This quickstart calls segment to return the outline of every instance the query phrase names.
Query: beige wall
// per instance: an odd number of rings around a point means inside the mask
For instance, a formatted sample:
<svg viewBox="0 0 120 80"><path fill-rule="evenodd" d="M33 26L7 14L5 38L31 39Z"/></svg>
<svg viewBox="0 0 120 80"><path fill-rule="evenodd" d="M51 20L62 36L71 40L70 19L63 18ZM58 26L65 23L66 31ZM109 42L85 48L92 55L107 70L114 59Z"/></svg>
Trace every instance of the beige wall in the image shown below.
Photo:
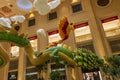
<svg viewBox="0 0 120 80"><path fill-rule="evenodd" d="M120 1L118 0L111 0L111 3L107 6L104 7L104 8L97 5L96 2L98 0L91 0L91 4L92 4L95 15L99 18L102 18L114 16L119 14L120 10L120 5L119 7Z"/></svg>

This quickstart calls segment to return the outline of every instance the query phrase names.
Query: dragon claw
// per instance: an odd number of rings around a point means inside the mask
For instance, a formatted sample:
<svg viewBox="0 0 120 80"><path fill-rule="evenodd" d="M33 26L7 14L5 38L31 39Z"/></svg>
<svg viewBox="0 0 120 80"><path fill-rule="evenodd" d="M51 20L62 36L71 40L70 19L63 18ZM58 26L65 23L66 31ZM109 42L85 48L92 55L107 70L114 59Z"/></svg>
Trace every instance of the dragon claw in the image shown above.
<svg viewBox="0 0 120 80"><path fill-rule="evenodd" d="M38 57L44 53L42 52L38 53L35 55Z"/></svg>

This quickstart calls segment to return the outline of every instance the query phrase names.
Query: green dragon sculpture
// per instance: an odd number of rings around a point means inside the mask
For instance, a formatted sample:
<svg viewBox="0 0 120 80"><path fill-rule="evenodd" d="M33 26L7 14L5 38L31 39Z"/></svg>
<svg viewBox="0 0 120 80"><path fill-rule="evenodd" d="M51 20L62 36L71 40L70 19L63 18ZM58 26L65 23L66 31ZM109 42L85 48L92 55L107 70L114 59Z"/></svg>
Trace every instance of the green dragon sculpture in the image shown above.
<svg viewBox="0 0 120 80"><path fill-rule="evenodd" d="M1 41L5 41L14 43L19 46L22 47L24 47L24 49L26 52L28 56L28 57L33 65L37 65L42 64L47 61L51 59L49 58L55 58L57 61L59 58L58 56L63 56L65 57L70 64L74 64L75 66L75 63L73 59L74 58L73 53L73 51L71 51L61 46L57 46L51 47L35 55L34 55L36 52L35 53L28 39L25 38L21 36L15 35L17 34L12 34L9 32L0 32L0 39ZM0 67L4 66L9 60L9 58L8 54L2 47L1 45L0 47ZM57 57L56 55L57 55L58 55Z"/></svg>
<svg viewBox="0 0 120 80"><path fill-rule="evenodd" d="M77 53L80 53L76 51L72 51L69 46L68 49L65 45L61 46L56 46L57 43L58 44L67 39L66 37L67 36L68 37L69 35L68 34L66 35L64 34L66 33L60 34L63 35L62 40L61 40L57 42L56 42L55 46L54 44L50 45L49 46L46 50L39 52L34 52L34 51L28 39L26 38L22 35L18 35L14 29L15 28L11 28L10 31L3 29L5 28L0 27L0 41L5 41L13 43L18 46L21 47L23 47L26 52L28 57L30 61L33 65L38 65L46 63L44 62L51 60L49 59L54 59L58 64L61 57L62 58L68 62L68 64L76 66L79 65L77 66L82 66L78 64L81 62L85 61L83 60L80 60L80 56L84 58L89 56L91 55L83 56L82 56ZM10 59L9 58L8 52L6 52L4 48L1 45L0 48L0 68L4 67ZM67 20L66 18L60 21L60 26L64 27L64 29L67 29L67 31L63 30L63 28L62 28L60 29L64 31L63 32L69 32L71 25L65 20ZM95 60L97 64L99 64L99 61L97 61L98 59L97 60L96 56L93 56L96 58L93 60ZM93 65L95 65L94 62L91 61L91 64L90 62L88 63L92 65L92 67L94 67ZM88 66L85 65L81 65L86 67ZM86 61L87 64L87 60L85 60ZM96 66L98 67L100 65ZM61 32L63 31L59 31ZM78 54L75 54L76 53ZM92 61L92 58L91 59Z"/></svg>

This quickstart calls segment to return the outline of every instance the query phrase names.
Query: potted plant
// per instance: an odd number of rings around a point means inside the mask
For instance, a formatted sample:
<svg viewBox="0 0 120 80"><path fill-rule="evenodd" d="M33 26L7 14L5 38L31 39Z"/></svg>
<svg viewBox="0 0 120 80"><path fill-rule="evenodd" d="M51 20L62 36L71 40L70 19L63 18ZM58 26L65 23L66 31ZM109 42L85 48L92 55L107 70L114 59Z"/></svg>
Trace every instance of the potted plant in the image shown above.
<svg viewBox="0 0 120 80"><path fill-rule="evenodd" d="M56 70L54 72L53 70L50 74L50 80L61 80L59 79L60 75L60 72Z"/></svg>

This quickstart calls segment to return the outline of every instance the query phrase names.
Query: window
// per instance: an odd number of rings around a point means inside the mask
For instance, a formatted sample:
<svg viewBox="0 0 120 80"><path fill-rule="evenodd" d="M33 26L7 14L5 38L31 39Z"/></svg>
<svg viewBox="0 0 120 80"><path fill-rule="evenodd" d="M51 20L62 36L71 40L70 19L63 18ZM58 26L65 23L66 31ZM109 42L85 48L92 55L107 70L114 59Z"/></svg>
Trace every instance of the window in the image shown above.
<svg viewBox="0 0 120 80"><path fill-rule="evenodd" d="M58 30L53 30L55 31L48 32L49 38L49 43L55 42L61 39L61 37L59 35Z"/></svg>
<svg viewBox="0 0 120 80"><path fill-rule="evenodd" d="M37 76L38 72L36 68L29 68L31 69L26 69L26 79L29 80L37 80L38 77Z"/></svg>
<svg viewBox="0 0 120 80"><path fill-rule="evenodd" d="M18 77L17 71L13 72L9 72L8 75L8 80L17 80L17 75Z"/></svg>
<svg viewBox="0 0 120 80"><path fill-rule="evenodd" d="M19 25L14 27L16 31L19 31L20 30L20 26Z"/></svg>
<svg viewBox="0 0 120 80"><path fill-rule="evenodd" d="M9 66L9 71L12 70L17 70L18 68L18 59L14 60L11 60Z"/></svg>
<svg viewBox="0 0 120 80"><path fill-rule="evenodd" d="M53 12L49 13L48 17L50 21L51 20L58 18L57 17L57 12Z"/></svg>
<svg viewBox="0 0 120 80"><path fill-rule="evenodd" d="M113 54L115 52L119 52L120 50L120 39L117 40L111 41L110 42L110 46L112 50Z"/></svg>
<svg viewBox="0 0 120 80"><path fill-rule="evenodd" d="M10 50L11 54L11 58L16 57L20 56L19 55L19 48L20 47L16 46L11 45L11 52Z"/></svg>
<svg viewBox="0 0 120 80"><path fill-rule="evenodd" d="M30 27L35 25L35 18L31 19L28 21L28 26Z"/></svg>
<svg viewBox="0 0 120 80"><path fill-rule="evenodd" d="M52 64L51 67L51 72L59 71L58 72L60 73L59 78L59 80L66 80L66 74L65 65L60 64L62 65Z"/></svg>
<svg viewBox="0 0 120 80"><path fill-rule="evenodd" d="M97 3L99 6L107 6L110 2L110 0L98 0Z"/></svg>
<svg viewBox="0 0 120 80"><path fill-rule="evenodd" d="M84 22L86 23L82 23L74 26L75 30L75 34L76 42L82 42L83 41L92 39L90 32L90 31L89 27L88 22Z"/></svg>
<svg viewBox="0 0 120 80"><path fill-rule="evenodd" d="M82 7L81 3L73 5L72 6L72 11L73 13L77 12L82 11Z"/></svg>
<svg viewBox="0 0 120 80"><path fill-rule="evenodd" d="M86 45L82 45L84 46L78 45L78 47L83 48L90 50L94 53L95 53L95 50L93 44L88 44Z"/></svg>
<svg viewBox="0 0 120 80"><path fill-rule="evenodd" d="M100 70L99 72L99 68L96 68L91 70L83 68L82 67L83 77L84 79L87 80L102 80Z"/></svg>
<svg viewBox="0 0 120 80"><path fill-rule="evenodd" d="M115 16L101 20L103 27L104 30L107 37L116 36L114 35L119 35L120 33L120 22L117 16Z"/></svg>

